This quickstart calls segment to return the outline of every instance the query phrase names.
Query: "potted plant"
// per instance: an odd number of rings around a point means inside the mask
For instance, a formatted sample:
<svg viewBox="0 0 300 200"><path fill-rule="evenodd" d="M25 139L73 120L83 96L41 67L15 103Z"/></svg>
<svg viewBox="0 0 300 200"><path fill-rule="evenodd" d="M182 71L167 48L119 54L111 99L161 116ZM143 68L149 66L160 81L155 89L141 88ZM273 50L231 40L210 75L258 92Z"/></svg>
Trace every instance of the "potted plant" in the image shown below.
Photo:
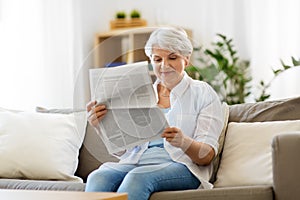
<svg viewBox="0 0 300 200"><path fill-rule="evenodd" d="M139 11L135 9L131 11L130 15L131 19L140 19L141 15Z"/></svg>
<svg viewBox="0 0 300 200"><path fill-rule="evenodd" d="M186 68L186 72L194 79L202 80L210 84L218 94L221 100L229 104L229 105L243 103L250 94L253 85L250 85L252 78L249 69L250 61L240 59L237 55L237 51L232 43L233 39L228 39L225 35L217 34L218 38L217 42L212 43L212 49L204 49L200 47L194 49L194 52L197 53L196 58L200 66L190 66ZM270 86L274 78L284 71L295 66L300 65L300 61L292 57L293 66L290 66L281 61L283 69L273 70L273 79L267 83L260 81L259 86L260 93L254 101L262 101L266 100L271 96L267 92L267 90Z"/></svg>
<svg viewBox="0 0 300 200"><path fill-rule="evenodd" d="M209 83L216 91L219 95L221 100L231 104L244 103L246 97L250 95L250 88L249 84L251 80L251 77L249 71L249 66L250 62L246 60L242 60L237 56L237 52L232 44L232 40L221 34L217 34L218 38L218 42L212 43L213 49L209 49L195 48L195 52L198 53L197 61L200 61L200 67L193 66L189 66L186 70L188 74L192 77L196 79L202 80Z"/></svg>
<svg viewBox="0 0 300 200"><path fill-rule="evenodd" d="M130 12L130 19L126 19L127 14L123 11L118 11L115 15L115 20L111 20L110 23L110 27L112 30L116 29L125 28L129 28L146 26L147 25L147 21L143 19L141 19L141 13L137 10L135 9Z"/></svg>
<svg viewBox="0 0 300 200"><path fill-rule="evenodd" d="M261 93L259 97L255 99L258 103L258 101L263 101L269 98L270 96L271 95L267 93L267 91L271 85L272 81L280 74L286 70L291 69L289 68L300 66L300 59L298 60L292 56L291 58L292 62L292 65L285 64L283 60L280 60L281 64L281 69L274 70L274 69L272 70L273 74L273 78L267 83L263 82L265 81L260 81L259 86L260 91L261 89Z"/></svg>
<svg viewBox="0 0 300 200"><path fill-rule="evenodd" d="M116 19L125 19L126 17L126 13L123 11L118 11L115 16Z"/></svg>

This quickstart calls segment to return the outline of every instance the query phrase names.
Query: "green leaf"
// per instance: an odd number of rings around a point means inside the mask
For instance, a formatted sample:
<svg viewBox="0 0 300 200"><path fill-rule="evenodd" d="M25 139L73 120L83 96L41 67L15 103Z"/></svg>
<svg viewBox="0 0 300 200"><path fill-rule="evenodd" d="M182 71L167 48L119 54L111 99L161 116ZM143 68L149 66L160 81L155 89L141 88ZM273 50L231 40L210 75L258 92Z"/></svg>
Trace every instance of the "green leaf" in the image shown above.
<svg viewBox="0 0 300 200"><path fill-rule="evenodd" d="M224 40L226 40L226 36L222 34L219 33L215 34Z"/></svg>
<svg viewBox="0 0 300 200"><path fill-rule="evenodd" d="M274 70L273 68L272 70L275 75L277 75L282 72L284 71L280 69Z"/></svg>
<svg viewBox="0 0 300 200"><path fill-rule="evenodd" d="M284 68L285 70L290 68L292 67L287 65L280 59L281 64Z"/></svg>
<svg viewBox="0 0 300 200"><path fill-rule="evenodd" d="M248 69L251 62L247 60L243 60L238 57L238 51L234 47L232 38L228 38L224 35L217 33L217 42L212 43L212 47L208 49L202 49L202 54L197 54L198 58L195 58L200 61L203 66L196 71L195 69L187 70L194 75L194 74L198 73L198 79L201 79L207 82L217 91L219 95L221 100L225 101L229 104L233 104L245 102L245 97L250 96L251 87L250 82L252 78L249 74Z"/></svg>
<svg viewBox="0 0 300 200"><path fill-rule="evenodd" d="M195 47L194 46L193 51L199 51L203 48L199 47Z"/></svg>
<svg viewBox="0 0 300 200"><path fill-rule="evenodd" d="M198 71L196 67L194 66L189 66L184 69L187 71L193 72Z"/></svg>
<svg viewBox="0 0 300 200"><path fill-rule="evenodd" d="M300 59L298 60L297 61L294 57L290 57L292 58L292 62L294 66L296 66L300 65Z"/></svg>

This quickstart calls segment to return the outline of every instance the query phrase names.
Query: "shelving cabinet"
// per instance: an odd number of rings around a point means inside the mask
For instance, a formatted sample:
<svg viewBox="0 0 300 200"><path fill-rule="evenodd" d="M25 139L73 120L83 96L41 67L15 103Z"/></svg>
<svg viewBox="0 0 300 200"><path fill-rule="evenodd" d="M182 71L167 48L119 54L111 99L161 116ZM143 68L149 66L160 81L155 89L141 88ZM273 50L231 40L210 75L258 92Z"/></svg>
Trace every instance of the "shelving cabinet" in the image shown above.
<svg viewBox="0 0 300 200"><path fill-rule="evenodd" d="M144 47L147 40L152 32L156 28L145 27L141 28L135 28L115 30L107 32L101 33L96 34L94 48L94 67L104 67L111 63L118 62L124 62L129 63L148 60L148 59L144 52Z"/></svg>

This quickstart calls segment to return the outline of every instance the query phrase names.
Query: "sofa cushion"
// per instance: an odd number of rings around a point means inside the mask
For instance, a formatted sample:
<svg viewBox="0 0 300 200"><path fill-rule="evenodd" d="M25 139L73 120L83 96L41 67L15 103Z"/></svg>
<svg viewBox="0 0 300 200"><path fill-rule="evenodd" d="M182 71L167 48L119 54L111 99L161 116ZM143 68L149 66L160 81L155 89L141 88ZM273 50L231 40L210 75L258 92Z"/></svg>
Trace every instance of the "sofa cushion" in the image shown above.
<svg viewBox="0 0 300 200"><path fill-rule="evenodd" d="M293 120L300 119L300 97L295 97L297 98L293 98L273 101L268 101L253 103L248 103L233 105L230 106L229 122L257 122L270 121Z"/></svg>
<svg viewBox="0 0 300 200"><path fill-rule="evenodd" d="M33 190L52 190L73 191L84 191L85 187L85 183L66 181L54 181L48 180L50 181L40 180L30 180L10 179L0 179L0 189L12 189Z"/></svg>
<svg viewBox="0 0 300 200"><path fill-rule="evenodd" d="M5 178L13 178L45 180L73 180L80 181L82 180L74 175L78 162L78 155L84 136L84 130L86 122L85 112L77 114L79 115L46 114L31 112L14 112L2 109L1 108L0 115L0 177Z"/></svg>
<svg viewBox="0 0 300 200"><path fill-rule="evenodd" d="M290 120L286 121L259 122L247 123L239 123L233 122L229 123L226 136L223 153L220 164L220 167L217 174L217 181L214 183L215 187L242 186L251 185L270 185L273 183L272 172L272 155L271 146L272 138L276 135L296 131L300 131L300 120Z"/></svg>
<svg viewBox="0 0 300 200"><path fill-rule="evenodd" d="M230 187L224 188L204 189L192 190L176 191L172 191L156 192L151 195L149 200L181 200L185 199L194 200L254 200L252 199L259 200L273 200L273 191L272 186L250 186L248 187Z"/></svg>
<svg viewBox="0 0 300 200"><path fill-rule="evenodd" d="M109 154L103 142L97 134L95 128L93 128L88 122L87 124L86 131L82 147L81 147L79 155L79 160L78 167L75 173L75 175L80 177L82 178L84 182L86 182L87 176L94 170L98 168L99 168L99 166L105 162L117 162L118 160L117 158ZM49 109L42 107L37 107L36 110L37 112L48 113L56 113L67 114L74 113L79 112L75 110L70 108L62 109Z"/></svg>

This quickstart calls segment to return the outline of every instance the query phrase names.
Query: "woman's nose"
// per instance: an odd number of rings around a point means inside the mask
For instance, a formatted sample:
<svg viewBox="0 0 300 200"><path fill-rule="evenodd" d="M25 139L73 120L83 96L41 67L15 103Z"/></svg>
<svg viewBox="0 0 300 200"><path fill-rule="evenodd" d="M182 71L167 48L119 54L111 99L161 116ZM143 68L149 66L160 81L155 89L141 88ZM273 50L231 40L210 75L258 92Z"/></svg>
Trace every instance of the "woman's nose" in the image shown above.
<svg viewBox="0 0 300 200"><path fill-rule="evenodd" d="M164 59L161 64L161 68L165 68L168 67L168 63L169 64L167 60Z"/></svg>

